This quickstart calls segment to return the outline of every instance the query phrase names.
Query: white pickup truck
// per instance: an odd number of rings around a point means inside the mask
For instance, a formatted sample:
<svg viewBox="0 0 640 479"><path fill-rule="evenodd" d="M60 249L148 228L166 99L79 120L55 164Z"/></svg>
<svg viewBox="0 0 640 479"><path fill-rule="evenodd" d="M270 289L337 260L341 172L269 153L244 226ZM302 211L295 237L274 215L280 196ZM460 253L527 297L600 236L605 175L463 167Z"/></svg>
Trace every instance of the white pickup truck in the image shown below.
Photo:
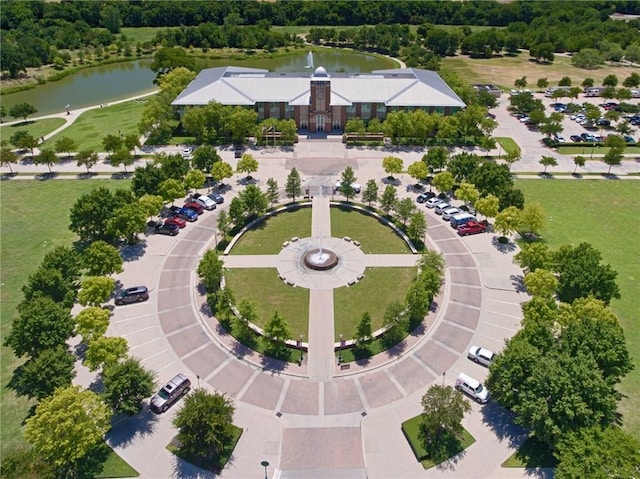
<svg viewBox="0 0 640 479"><path fill-rule="evenodd" d="M352 183L351 185L355 192L355 193L359 194L361 191L361 185L357 183ZM335 191L339 191L341 187L341 181L339 180L337 180L334 189Z"/></svg>

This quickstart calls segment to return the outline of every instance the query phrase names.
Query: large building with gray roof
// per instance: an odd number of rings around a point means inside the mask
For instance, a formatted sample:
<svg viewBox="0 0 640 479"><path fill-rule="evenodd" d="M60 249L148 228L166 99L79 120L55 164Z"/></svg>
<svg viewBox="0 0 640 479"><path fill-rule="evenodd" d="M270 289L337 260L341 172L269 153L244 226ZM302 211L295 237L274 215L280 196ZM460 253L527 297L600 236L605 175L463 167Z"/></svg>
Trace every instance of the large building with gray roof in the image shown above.
<svg viewBox="0 0 640 479"><path fill-rule="evenodd" d="M380 70L369 73L328 73L321 65L311 73L270 72L263 69L228 66L203 70L171 104L182 107L204 105L213 101L226 105L239 106L254 109L261 121L268 118L294 119L299 130L313 132L342 132L347 120L358 117L366 121L375 118L382 120L392 111L422 109L430 113L452 114L466 106L436 72L413 68Z"/></svg>

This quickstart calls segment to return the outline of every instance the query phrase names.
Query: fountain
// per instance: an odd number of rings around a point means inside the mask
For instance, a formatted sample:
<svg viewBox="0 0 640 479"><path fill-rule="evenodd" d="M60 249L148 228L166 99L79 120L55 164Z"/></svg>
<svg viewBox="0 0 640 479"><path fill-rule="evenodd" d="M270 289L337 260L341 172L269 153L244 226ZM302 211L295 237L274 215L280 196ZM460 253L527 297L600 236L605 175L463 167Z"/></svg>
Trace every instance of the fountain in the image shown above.
<svg viewBox="0 0 640 479"><path fill-rule="evenodd" d="M321 247L308 250L303 256L303 262L305 266L313 270L320 271L325 271L334 268L338 263L338 256L331 250L325 250Z"/></svg>

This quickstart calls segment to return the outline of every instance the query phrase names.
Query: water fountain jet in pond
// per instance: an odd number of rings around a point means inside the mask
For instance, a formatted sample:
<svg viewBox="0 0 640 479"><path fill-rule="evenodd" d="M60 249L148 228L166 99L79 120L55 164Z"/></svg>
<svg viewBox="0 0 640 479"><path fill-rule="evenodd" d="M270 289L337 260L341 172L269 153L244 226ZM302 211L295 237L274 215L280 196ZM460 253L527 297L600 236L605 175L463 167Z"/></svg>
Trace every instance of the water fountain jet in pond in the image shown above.
<svg viewBox="0 0 640 479"><path fill-rule="evenodd" d="M303 262L306 267L318 271L325 271L334 268L338 263L338 257L333 251L324 249L324 251L321 247L308 250L303 257Z"/></svg>

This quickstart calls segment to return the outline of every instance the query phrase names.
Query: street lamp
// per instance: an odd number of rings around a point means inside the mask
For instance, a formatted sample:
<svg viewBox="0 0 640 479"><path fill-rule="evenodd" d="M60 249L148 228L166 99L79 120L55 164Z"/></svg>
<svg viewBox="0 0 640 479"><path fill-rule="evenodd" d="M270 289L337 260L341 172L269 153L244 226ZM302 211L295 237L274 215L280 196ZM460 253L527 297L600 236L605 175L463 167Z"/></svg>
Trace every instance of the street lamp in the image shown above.
<svg viewBox="0 0 640 479"><path fill-rule="evenodd" d="M267 471L267 467L270 465L268 461L264 460L259 464L264 467L265 473L265 479L268 479Z"/></svg>
<svg viewBox="0 0 640 479"><path fill-rule="evenodd" d="M344 345L343 334L341 334L339 335L340 341L339 351L338 360L338 364L342 363L341 362L341 356L343 345Z"/></svg>
<svg viewBox="0 0 640 479"><path fill-rule="evenodd" d="M302 346L303 336L304 335L300 334L298 342L298 347L300 350L300 365L302 364L303 358L303 350Z"/></svg>

